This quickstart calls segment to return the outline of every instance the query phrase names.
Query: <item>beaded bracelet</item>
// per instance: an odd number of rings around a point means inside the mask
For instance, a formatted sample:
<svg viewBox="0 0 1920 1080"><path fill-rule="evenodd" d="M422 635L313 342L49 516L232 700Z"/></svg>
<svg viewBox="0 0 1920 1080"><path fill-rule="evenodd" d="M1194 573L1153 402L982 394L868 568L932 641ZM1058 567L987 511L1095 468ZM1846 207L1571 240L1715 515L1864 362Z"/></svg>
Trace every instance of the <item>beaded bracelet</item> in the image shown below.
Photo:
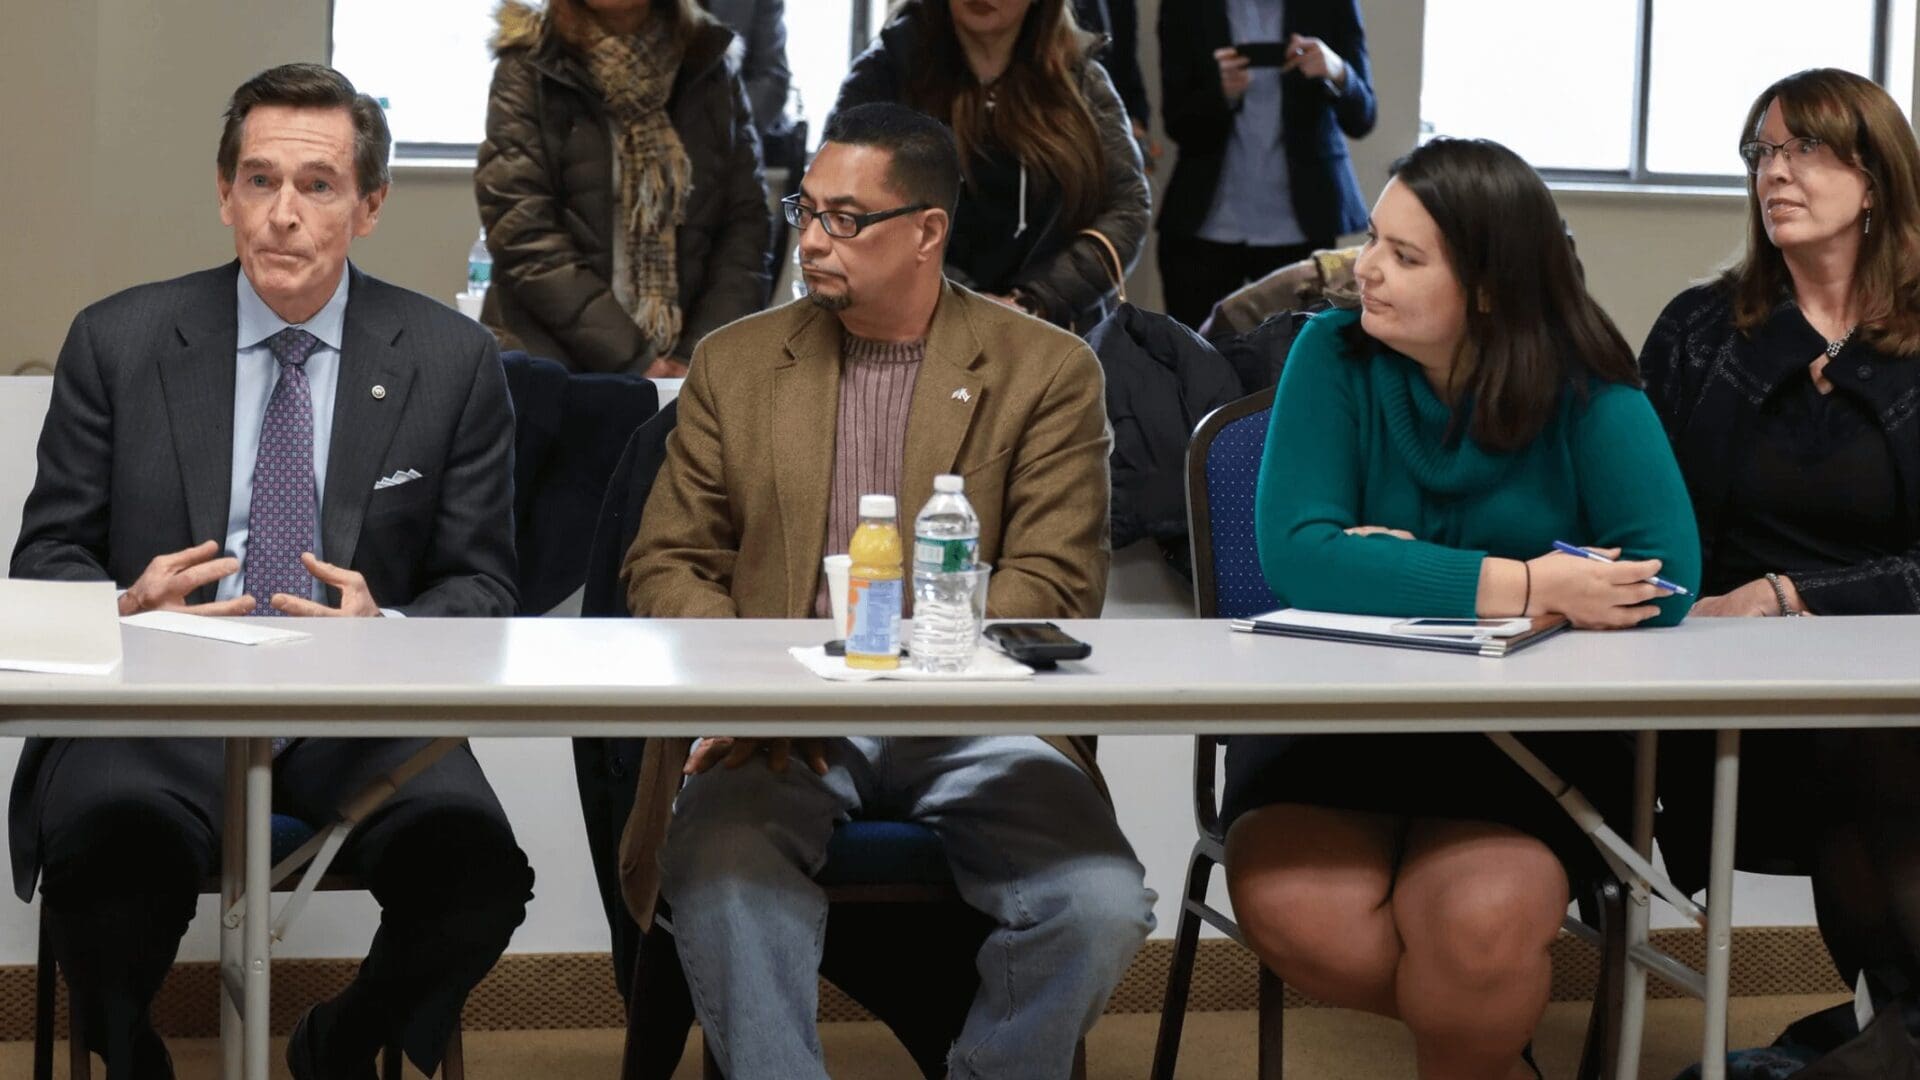
<svg viewBox="0 0 1920 1080"><path fill-rule="evenodd" d="M1764 576L1774 592L1779 609L1778 614L1783 617L1792 617L1801 615L1801 612L1793 610L1789 607L1785 589L1778 574L1773 572L1767 572Z"/></svg>

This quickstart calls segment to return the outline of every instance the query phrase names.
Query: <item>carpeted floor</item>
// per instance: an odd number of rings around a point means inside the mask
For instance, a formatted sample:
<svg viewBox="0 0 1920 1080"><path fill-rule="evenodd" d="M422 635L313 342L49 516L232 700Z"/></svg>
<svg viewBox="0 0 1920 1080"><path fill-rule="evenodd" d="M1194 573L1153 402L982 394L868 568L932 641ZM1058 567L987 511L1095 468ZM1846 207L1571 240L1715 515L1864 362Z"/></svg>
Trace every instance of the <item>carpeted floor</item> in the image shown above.
<svg viewBox="0 0 1920 1080"><path fill-rule="evenodd" d="M1287 1014L1285 1072L1305 1080L1376 1080L1413 1077L1410 1041L1398 1024L1355 1013L1324 1009L1296 1009ZM472 1032L465 1039L469 1080L611 1080L618 1072L621 1033L610 1030ZM1177 1075L1184 1080L1237 1080L1254 1074L1254 1016L1250 1013L1194 1013L1188 1019ZM838 1080L909 1080L916 1075L909 1059L880 1024L824 1024L822 1032L830 1073ZM1089 1037L1089 1080L1140 1080L1146 1076L1157 1028L1157 1016L1130 1014L1107 1016ZM1641 1076L1647 1080L1668 1080L1697 1058L1701 1005L1692 1001L1650 1002ZM1768 1044L1791 1020L1837 1000L1829 996L1737 998L1729 1044L1736 1047ZM1584 1004L1564 1003L1551 1006L1538 1035L1537 1052L1544 1071L1553 1080L1572 1077L1589 1010ZM211 1040L179 1040L171 1046L180 1080L215 1080L219 1045ZM30 1076L31 1044L0 1042L0 1077L23 1078ZM697 1033L674 1080L699 1080ZM56 1053L56 1077L66 1078L64 1042ZM278 1056L284 1041L275 1039L276 1079L287 1076Z"/></svg>

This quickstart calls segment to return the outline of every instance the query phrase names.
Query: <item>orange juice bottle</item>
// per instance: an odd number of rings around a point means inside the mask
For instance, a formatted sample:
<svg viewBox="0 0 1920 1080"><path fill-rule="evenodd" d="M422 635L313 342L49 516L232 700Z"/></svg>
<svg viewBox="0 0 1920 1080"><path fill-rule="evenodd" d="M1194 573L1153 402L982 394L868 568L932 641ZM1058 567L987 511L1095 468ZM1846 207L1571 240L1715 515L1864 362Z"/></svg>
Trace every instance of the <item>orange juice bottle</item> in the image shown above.
<svg viewBox="0 0 1920 1080"><path fill-rule="evenodd" d="M848 547L851 559L848 606L851 626L846 638L845 657L848 667L872 670L890 670L899 667L903 577L903 547L896 521L896 501L891 495L862 495L859 502L860 521Z"/></svg>

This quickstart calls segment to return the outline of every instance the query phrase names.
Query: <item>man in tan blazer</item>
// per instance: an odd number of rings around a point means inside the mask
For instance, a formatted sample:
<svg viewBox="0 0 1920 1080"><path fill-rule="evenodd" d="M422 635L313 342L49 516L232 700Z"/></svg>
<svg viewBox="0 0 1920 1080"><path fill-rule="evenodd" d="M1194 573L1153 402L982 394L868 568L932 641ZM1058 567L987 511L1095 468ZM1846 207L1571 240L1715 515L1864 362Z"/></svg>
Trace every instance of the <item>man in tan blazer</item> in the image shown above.
<svg viewBox="0 0 1920 1080"><path fill-rule="evenodd" d="M935 474L958 473L981 520L979 559L994 565L987 612L997 618L1093 617L1100 612L1108 566L1108 447L1100 367L1079 338L945 281L940 270L960 174L955 146L944 125L891 103L836 114L799 194L787 203L811 297L715 331L696 351L668 452L624 571L635 616L809 618L828 614L821 555L846 549L861 493L895 493L904 516L930 497ZM813 1021L827 902L816 882L835 823L860 814L924 823L941 835L961 896L999 924L977 956L982 986L948 1063L952 1078L1059 1078L1153 923L1152 900L1084 742L1027 736L980 738L711 739L652 743L621 852L625 894L642 926L650 922L656 886L673 904L675 938L707 1042L731 1080L826 1078Z"/></svg>

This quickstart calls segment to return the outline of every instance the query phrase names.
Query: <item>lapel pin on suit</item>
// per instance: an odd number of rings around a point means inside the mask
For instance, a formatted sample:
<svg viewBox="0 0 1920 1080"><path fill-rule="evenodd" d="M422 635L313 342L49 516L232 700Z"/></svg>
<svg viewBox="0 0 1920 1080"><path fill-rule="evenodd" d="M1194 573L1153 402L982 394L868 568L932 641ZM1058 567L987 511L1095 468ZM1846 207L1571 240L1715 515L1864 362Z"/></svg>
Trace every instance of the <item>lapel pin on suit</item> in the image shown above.
<svg viewBox="0 0 1920 1080"><path fill-rule="evenodd" d="M971 401L971 394L965 387L961 387L954 390L950 396L953 399L965 403Z"/></svg>
<svg viewBox="0 0 1920 1080"><path fill-rule="evenodd" d="M371 389L371 396L377 400L383 400L386 395L386 389L384 385L376 384Z"/></svg>

